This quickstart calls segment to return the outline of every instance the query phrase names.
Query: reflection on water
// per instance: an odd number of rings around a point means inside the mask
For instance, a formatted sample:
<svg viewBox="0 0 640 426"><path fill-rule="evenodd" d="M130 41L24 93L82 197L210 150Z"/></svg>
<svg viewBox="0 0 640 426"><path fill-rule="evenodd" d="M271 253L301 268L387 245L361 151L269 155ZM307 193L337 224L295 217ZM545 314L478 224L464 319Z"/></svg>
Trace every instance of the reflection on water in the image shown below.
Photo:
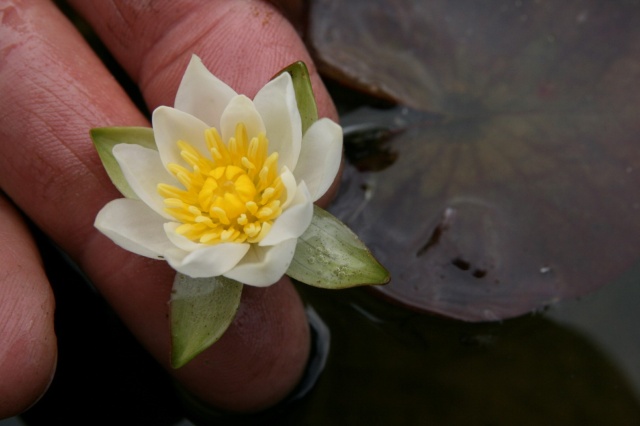
<svg viewBox="0 0 640 426"><path fill-rule="evenodd" d="M575 302L565 303L553 307L547 311L546 316L565 327L582 334L596 347L609 357L622 370L633 387L636 397L640 399L640 330L638 326L640 322L640 264L613 285L594 294Z"/></svg>

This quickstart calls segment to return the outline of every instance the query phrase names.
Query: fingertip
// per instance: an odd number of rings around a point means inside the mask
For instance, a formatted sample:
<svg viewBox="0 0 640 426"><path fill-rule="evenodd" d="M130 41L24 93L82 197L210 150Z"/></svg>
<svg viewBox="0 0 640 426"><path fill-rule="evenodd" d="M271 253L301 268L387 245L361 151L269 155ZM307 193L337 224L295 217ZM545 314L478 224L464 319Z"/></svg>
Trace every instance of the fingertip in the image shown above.
<svg viewBox="0 0 640 426"><path fill-rule="evenodd" d="M0 198L0 240L4 242L0 248L0 262L3 266L3 273L0 277L0 345L0 418L8 417L24 411L37 401L46 391L51 382L56 368L57 350L53 319L55 305L54 297L39 259L39 255L26 227L16 212L4 199Z"/></svg>
<svg viewBox="0 0 640 426"><path fill-rule="evenodd" d="M21 332L19 336L8 342L8 350L5 351L0 360L0 375L2 379L0 383L0 418L10 417L22 413L32 406L45 394L53 379L56 370L57 360L57 343L52 327L34 326L31 330ZM2 332L1 340L5 338Z"/></svg>

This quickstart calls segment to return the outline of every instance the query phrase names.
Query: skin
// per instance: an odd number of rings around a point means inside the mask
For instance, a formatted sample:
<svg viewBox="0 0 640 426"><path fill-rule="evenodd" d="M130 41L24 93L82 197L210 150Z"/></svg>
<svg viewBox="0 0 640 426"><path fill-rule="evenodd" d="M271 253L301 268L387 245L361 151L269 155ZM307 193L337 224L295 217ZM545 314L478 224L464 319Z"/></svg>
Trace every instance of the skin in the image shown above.
<svg viewBox="0 0 640 426"><path fill-rule="evenodd" d="M93 220L101 207L120 195L110 182L87 134L91 127L149 125L145 117L138 111L74 28L48 0L0 0L0 188L17 206L75 260L147 350L186 388L207 403L224 410L255 411L267 408L284 398L298 383L309 356L309 332L302 303L287 277L267 289L245 287L238 316L222 339L181 370L171 370L168 303L174 272L164 264L125 252L93 228ZM140 88L150 111L160 105L172 105L180 79L192 53L199 55L208 69L236 90L251 97L278 71L298 59L309 64L320 115L337 120L335 109L293 27L269 3L258 1L218 0L88 1L69 1L82 14ZM54 302L37 250L15 207L0 197L0 343L0 418L14 415L29 407L46 390L55 369L56 343L52 325ZM336 186L319 203L326 204Z"/></svg>

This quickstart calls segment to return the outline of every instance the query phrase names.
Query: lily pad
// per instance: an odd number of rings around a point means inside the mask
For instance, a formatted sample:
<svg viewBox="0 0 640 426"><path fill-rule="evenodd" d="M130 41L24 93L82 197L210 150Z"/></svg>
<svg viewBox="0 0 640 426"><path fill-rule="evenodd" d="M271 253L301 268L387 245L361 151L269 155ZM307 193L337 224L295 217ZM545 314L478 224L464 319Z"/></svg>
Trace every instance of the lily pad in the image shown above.
<svg viewBox="0 0 640 426"><path fill-rule="evenodd" d="M559 3L545 0L518 1L374 0L367 2L330 2L317 0L312 3L309 39L322 71L367 91L392 99L405 106L383 112L381 116L345 117L345 127L355 122L390 128L391 136L384 149L393 153L383 168L360 167L355 161L347 171L343 192L332 211L350 226L392 274L392 284L376 290L410 307L470 321L495 320L519 315L541 308L560 299L579 296L611 282L640 260L640 38L640 2L632 1L579 0Z"/></svg>

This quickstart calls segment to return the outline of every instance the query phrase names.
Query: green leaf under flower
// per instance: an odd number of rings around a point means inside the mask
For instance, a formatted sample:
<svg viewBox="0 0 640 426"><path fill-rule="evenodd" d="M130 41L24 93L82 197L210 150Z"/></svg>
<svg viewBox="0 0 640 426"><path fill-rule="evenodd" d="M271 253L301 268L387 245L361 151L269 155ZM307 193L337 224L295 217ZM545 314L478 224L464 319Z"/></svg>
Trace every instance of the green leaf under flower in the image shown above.
<svg viewBox="0 0 640 426"><path fill-rule="evenodd" d="M287 72L291 75L297 103L301 118L302 126L302 134L306 133L307 129L318 119L317 107L307 67L304 62L299 61L292 64L280 71L277 75Z"/></svg>
<svg viewBox="0 0 640 426"><path fill-rule="evenodd" d="M183 366L218 340L224 333L233 320L238 309L243 285L236 281L220 276L208 278L191 278L178 272L174 281L170 304L171 314L171 328L172 348L171 363L174 368L179 368Z"/></svg>
<svg viewBox="0 0 640 426"><path fill-rule="evenodd" d="M366 247L348 227L339 220L321 208L314 206L314 215L311 224L305 233L299 238L294 257L287 273L290 277L312 286L330 289L340 289L363 285L387 284L390 278L389 272L375 259Z"/></svg>
<svg viewBox="0 0 640 426"><path fill-rule="evenodd" d="M120 167L112 152L114 146L123 143L140 145L147 148L157 150L153 130L154 129L142 127L104 127L91 129L90 134L99 155L106 171L111 180L116 187L126 198L139 199L125 179Z"/></svg>

